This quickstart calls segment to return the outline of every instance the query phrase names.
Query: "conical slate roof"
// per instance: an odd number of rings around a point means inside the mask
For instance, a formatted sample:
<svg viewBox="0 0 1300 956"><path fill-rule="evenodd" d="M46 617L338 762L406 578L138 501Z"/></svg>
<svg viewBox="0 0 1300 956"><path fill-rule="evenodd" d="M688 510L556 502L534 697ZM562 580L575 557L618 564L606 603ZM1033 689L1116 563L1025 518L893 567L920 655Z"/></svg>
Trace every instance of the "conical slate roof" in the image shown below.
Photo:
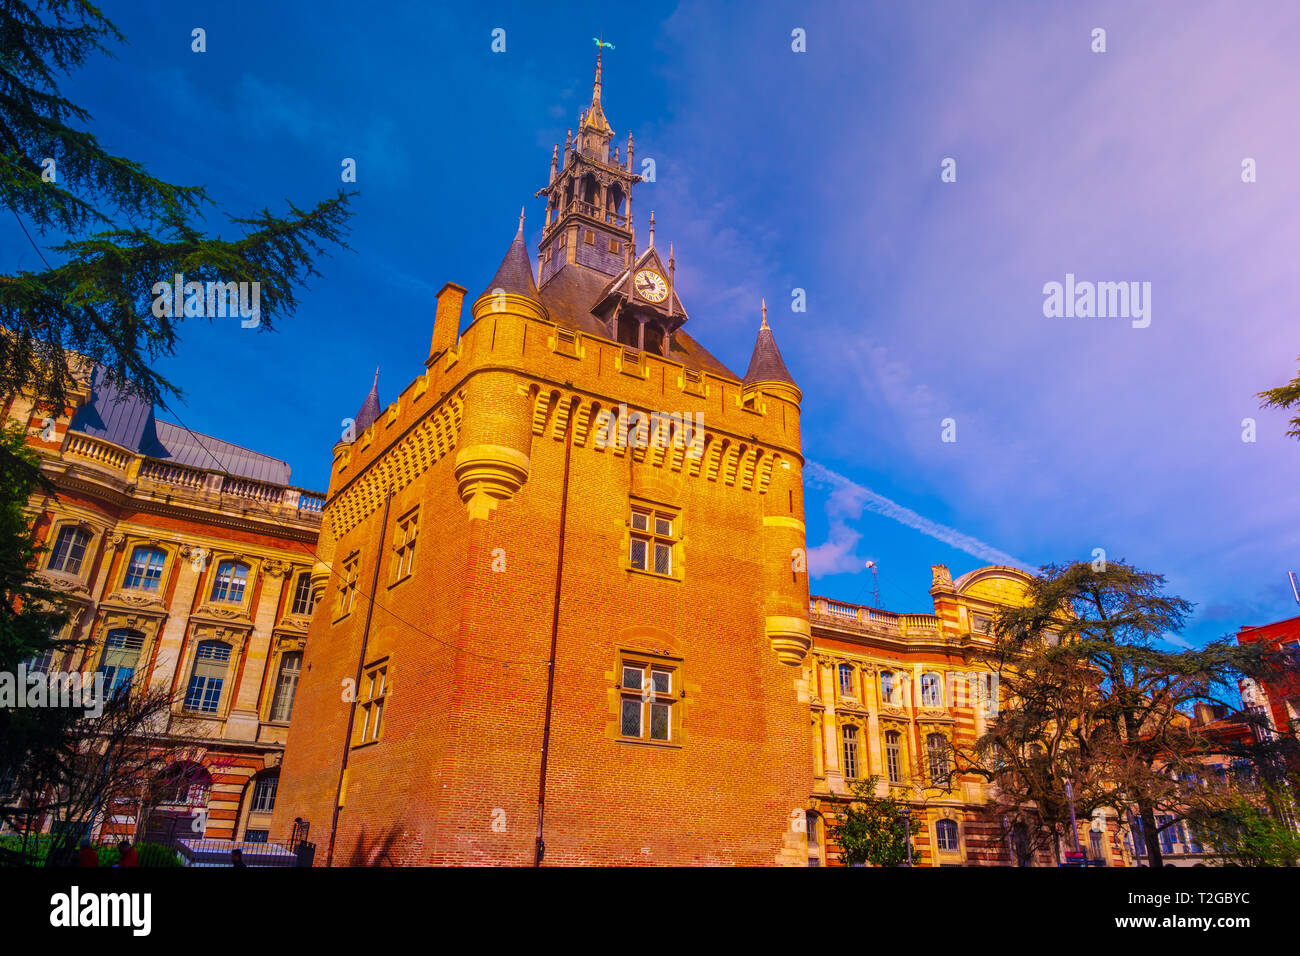
<svg viewBox="0 0 1300 956"><path fill-rule="evenodd" d="M358 436L377 420L381 412L381 407L377 389L378 369L376 369L374 382L360 409L354 418L354 434Z"/></svg>
<svg viewBox="0 0 1300 956"><path fill-rule="evenodd" d="M749 366L743 380L746 385L764 382L780 382L797 387L783 360L773 334L766 320L766 309L764 303L763 318Z"/></svg>
<svg viewBox="0 0 1300 956"><path fill-rule="evenodd" d="M492 294L498 289L508 294L517 294L539 302L538 292L523 234L523 217L521 212L519 228L509 249L495 275L479 298Z"/></svg>

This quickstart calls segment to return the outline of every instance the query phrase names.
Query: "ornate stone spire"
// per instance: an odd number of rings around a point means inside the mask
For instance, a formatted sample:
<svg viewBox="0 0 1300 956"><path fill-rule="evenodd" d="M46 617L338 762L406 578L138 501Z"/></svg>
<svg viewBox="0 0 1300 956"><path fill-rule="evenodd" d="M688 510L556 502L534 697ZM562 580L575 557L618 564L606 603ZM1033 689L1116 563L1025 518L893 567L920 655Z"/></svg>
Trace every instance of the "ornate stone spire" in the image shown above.
<svg viewBox="0 0 1300 956"><path fill-rule="evenodd" d="M596 62L592 99L590 108L586 112L583 126L594 129L602 133L612 134L613 132L603 112L601 101L601 51L598 50Z"/></svg>

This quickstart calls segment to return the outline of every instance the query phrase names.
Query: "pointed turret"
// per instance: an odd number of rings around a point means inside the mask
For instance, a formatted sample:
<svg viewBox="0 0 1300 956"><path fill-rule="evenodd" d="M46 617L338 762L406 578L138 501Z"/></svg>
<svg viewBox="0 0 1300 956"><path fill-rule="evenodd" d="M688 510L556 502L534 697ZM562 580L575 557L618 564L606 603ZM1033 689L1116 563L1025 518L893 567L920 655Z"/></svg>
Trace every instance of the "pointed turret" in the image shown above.
<svg viewBox="0 0 1300 956"><path fill-rule="evenodd" d="M771 329L768 324L766 305L763 299L762 310L762 321L750 362L743 381L746 390L757 388L790 398L797 403L801 400L802 394L785 365Z"/></svg>
<svg viewBox="0 0 1300 956"><path fill-rule="evenodd" d="M354 417L353 435L359 436L377 420L381 412L381 407L377 387L379 371L377 366L373 384L361 407Z"/></svg>
<svg viewBox="0 0 1300 956"><path fill-rule="evenodd" d="M524 237L525 209L521 207L518 228L513 240L497 271L487 287L473 303L472 314L476 320L485 313L512 313L525 315L544 320L548 318L546 310L540 299Z"/></svg>
<svg viewBox="0 0 1300 956"><path fill-rule="evenodd" d="M524 237L524 210L521 206L518 229L510 247L491 281L480 297L503 293L510 295L518 295L538 302L538 291Z"/></svg>

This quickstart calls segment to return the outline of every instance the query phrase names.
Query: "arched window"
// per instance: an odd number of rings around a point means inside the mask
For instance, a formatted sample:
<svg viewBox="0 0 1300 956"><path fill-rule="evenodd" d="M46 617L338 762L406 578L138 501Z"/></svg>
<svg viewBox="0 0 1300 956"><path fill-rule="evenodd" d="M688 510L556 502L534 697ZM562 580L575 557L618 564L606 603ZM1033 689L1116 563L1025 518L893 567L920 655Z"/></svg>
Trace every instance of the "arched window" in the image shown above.
<svg viewBox="0 0 1300 956"><path fill-rule="evenodd" d="M220 602L233 603L242 603L247 580L248 567L241 563L233 561L223 561L218 566L211 593L211 600Z"/></svg>
<svg viewBox="0 0 1300 956"><path fill-rule="evenodd" d="M947 784L949 775L948 764L947 739L943 733L933 733L926 736L927 755L931 782L936 785Z"/></svg>
<svg viewBox="0 0 1300 956"><path fill-rule="evenodd" d="M158 591L167 554L160 549L144 546L134 548L124 579L123 586L128 589Z"/></svg>
<svg viewBox="0 0 1300 956"><path fill-rule="evenodd" d="M86 549L91 536L86 530L73 526L65 526L60 530L50 554L47 569L72 574L79 574L82 566Z"/></svg>
<svg viewBox="0 0 1300 956"><path fill-rule="evenodd" d="M853 677L853 670L852 666L846 663L841 663L838 667L840 690L843 695L854 696Z"/></svg>
<svg viewBox="0 0 1300 956"><path fill-rule="evenodd" d="M310 615L314 609L314 600L311 585L311 581L309 572L302 572L296 579L295 591L292 606L292 614L297 615Z"/></svg>
<svg viewBox="0 0 1300 956"><path fill-rule="evenodd" d="M143 645L144 635L139 632L123 629L115 629L108 633L101 656L98 672L103 675L106 693L110 698L128 690L132 682L136 670Z"/></svg>
<svg viewBox="0 0 1300 956"><path fill-rule="evenodd" d="M281 654L279 669L270 720L288 722L290 718L295 697L297 684L301 673L302 652L295 651Z"/></svg>
<svg viewBox="0 0 1300 956"><path fill-rule="evenodd" d="M888 779L891 784L897 784L901 782L901 735L895 731L890 731L885 734L886 763Z"/></svg>
<svg viewBox="0 0 1300 956"><path fill-rule="evenodd" d="M958 836L958 825L954 820L942 819L936 822L936 840L938 849L945 851L955 851L959 849Z"/></svg>
<svg viewBox="0 0 1300 956"><path fill-rule="evenodd" d="M851 725L845 725L842 729L844 761L844 774L847 779L855 779L859 776L858 769L858 727Z"/></svg>
<svg viewBox="0 0 1300 956"><path fill-rule="evenodd" d="M203 641L198 645L184 703L184 709L204 713L216 713L218 707L231 653L231 645L220 641Z"/></svg>
<svg viewBox="0 0 1300 956"><path fill-rule="evenodd" d="M941 675L935 672L929 672L922 675L921 686L922 705L928 707L943 707L942 683Z"/></svg>

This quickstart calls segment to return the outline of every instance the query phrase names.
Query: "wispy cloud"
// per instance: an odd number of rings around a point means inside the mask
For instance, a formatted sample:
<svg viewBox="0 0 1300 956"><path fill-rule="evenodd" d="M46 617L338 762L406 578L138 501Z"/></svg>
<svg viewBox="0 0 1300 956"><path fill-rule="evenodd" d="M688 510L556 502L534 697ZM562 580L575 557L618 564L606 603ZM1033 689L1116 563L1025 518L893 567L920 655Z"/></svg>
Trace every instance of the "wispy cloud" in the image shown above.
<svg viewBox="0 0 1300 956"><path fill-rule="evenodd" d="M852 552L861 536L847 524L867 511L879 514L961 551L988 562L1033 571L1031 565L975 538L929 519L816 462L809 462L804 475L810 482L831 489L825 508L831 524L828 541L809 550L809 569L812 577L858 569L863 565Z"/></svg>

